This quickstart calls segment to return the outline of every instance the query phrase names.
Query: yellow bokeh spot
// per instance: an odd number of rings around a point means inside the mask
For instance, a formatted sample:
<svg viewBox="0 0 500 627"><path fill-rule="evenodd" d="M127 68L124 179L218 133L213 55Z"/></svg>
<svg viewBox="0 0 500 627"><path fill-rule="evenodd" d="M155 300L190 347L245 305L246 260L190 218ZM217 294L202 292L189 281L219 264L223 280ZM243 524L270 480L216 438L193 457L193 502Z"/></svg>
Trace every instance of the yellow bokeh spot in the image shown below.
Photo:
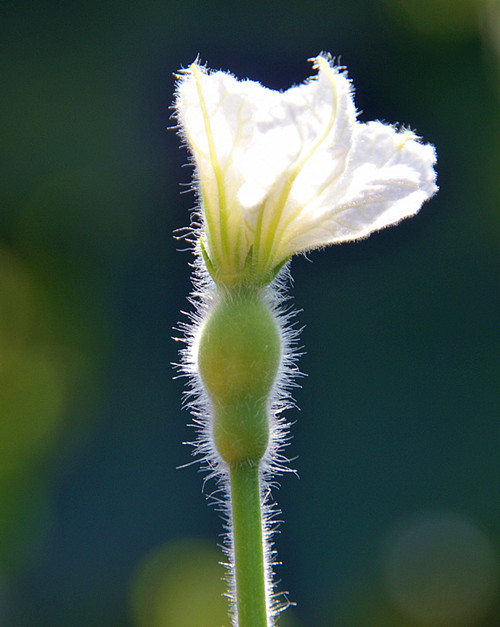
<svg viewBox="0 0 500 627"><path fill-rule="evenodd" d="M223 559L223 555L209 544L201 540L185 540L157 548L140 564L133 581L131 594L134 623L135 627L228 627L231 623L228 617L228 601L224 596L227 587L224 581L225 569L220 563Z"/></svg>
<svg viewBox="0 0 500 627"><path fill-rule="evenodd" d="M41 352L24 350L0 355L0 476L16 473L25 466L30 466L41 458L53 444L58 435L63 416L64 389L56 366L49 357Z"/></svg>
<svg viewBox="0 0 500 627"><path fill-rule="evenodd" d="M387 11L394 20L401 21L408 27L422 35L431 37L437 40L462 40L478 34L480 21L479 17L484 4L484 0L386 0Z"/></svg>

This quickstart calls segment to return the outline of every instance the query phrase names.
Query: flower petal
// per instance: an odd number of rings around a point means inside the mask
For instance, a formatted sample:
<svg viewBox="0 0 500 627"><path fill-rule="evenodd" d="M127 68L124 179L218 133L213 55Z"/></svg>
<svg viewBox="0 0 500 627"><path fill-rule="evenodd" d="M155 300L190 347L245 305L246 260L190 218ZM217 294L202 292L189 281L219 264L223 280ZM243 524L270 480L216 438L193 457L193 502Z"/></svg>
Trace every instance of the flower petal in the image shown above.
<svg viewBox="0 0 500 627"><path fill-rule="evenodd" d="M246 199L252 202L247 205L249 226L259 232L255 246L268 270L283 261L289 255L282 250L287 238L281 241L281 234L288 232L301 207L313 201L322 194L324 189L340 178L347 165L347 159L356 122L356 115L350 82L338 68L333 67L325 57L319 56L314 61L319 75L305 84L290 89L283 93L272 113L274 120L269 126L262 127L262 136L255 141L241 170L245 172L245 184L240 190L238 198L244 207Z"/></svg>
<svg viewBox="0 0 500 627"><path fill-rule="evenodd" d="M257 83L249 81L240 82L231 75L223 72L210 72L194 62L184 73L177 87L176 107L180 126L192 151L196 165L202 200L208 250L215 263L221 264L224 256L226 264L235 251L241 264L247 250L234 251L234 245L244 237L244 217L237 202L238 191L243 182L243 174L235 165L234 155L237 150L244 152L253 136L255 102L260 100L264 92L274 94Z"/></svg>
<svg viewBox="0 0 500 627"><path fill-rule="evenodd" d="M314 60L319 75L305 84L288 89L271 103L263 101L255 112L255 133L249 150L242 156L241 169L244 173L245 183L239 194L240 203L249 208L262 201L283 174L294 181L300 177L296 193L306 198L314 194L316 188L345 167L345 159L350 143L356 113L351 96L351 87L347 78L336 68L332 67L326 59L320 56ZM260 196L256 194L255 189L261 190Z"/></svg>
<svg viewBox="0 0 500 627"><path fill-rule="evenodd" d="M321 197L305 206L296 221L293 236L288 243L289 250L298 251L334 243L362 238L377 230L393 224L416 213L424 202L436 192L434 165L436 158L433 146L420 143L414 134L407 130L399 132L392 127L378 122L370 122L366 124L356 123L347 169L340 180L327 188Z"/></svg>

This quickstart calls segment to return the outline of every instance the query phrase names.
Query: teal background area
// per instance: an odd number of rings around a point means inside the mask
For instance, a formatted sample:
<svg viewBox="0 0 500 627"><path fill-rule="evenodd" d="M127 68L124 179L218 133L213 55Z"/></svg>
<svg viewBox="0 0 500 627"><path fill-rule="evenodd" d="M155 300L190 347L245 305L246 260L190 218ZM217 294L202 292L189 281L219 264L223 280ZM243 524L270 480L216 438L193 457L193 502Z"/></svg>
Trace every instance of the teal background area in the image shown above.
<svg viewBox="0 0 500 627"><path fill-rule="evenodd" d="M0 127L0 624L10 627L130 627L145 624L134 604L135 582L147 556L176 541L204 540L209 547L220 543L221 521L203 495L203 477L190 459L190 415L180 407L184 381L172 377L179 346L171 336L189 305L191 253L173 237L174 230L186 226L196 198L185 190L192 174L170 117L176 71L199 57L210 65L282 90L312 74L308 58L326 49L346 65L355 87L360 119L405 123L437 147L440 192L412 219L357 243L337 246L292 259L292 296L305 352L299 366L307 375L294 395L300 410L289 410L293 439L287 451L298 474L282 476L276 496L284 522L277 537L279 586L298 605L284 613L283 626L395 627L432 624L410 617L394 600L386 574L393 531L418 516L456 516L469 522L490 550L492 598L499 598L500 546L500 333L500 14L497 1L351 0L234 3L230 2L3 2L0 9L1 84ZM450 618L445 625L500 625L499 602L486 600L468 622Z"/></svg>

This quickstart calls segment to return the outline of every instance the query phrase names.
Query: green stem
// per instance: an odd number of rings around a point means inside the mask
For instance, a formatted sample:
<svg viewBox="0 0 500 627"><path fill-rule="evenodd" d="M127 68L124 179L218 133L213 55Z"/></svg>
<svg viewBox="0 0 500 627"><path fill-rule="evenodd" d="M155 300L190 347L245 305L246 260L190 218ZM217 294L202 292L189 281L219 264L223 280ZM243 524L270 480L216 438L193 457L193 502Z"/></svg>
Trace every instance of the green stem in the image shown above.
<svg viewBox="0 0 500 627"><path fill-rule="evenodd" d="M265 581L265 569L259 471L258 464L234 463L230 466L232 521L236 587L236 599L238 622L238 627L268 627Z"/></svg>

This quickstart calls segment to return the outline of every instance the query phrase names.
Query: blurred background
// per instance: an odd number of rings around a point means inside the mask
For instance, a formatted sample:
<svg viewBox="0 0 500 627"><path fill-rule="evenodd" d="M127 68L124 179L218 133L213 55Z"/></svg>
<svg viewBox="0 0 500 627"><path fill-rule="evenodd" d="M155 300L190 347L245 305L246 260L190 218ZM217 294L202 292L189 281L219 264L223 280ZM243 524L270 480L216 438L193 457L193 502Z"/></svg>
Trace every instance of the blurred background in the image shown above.
<svg viewBox="0 0 500 627"><path fill-rule="evenodd" d="M279 589L297 604L283 614L282 627L500 626L500 332L500 4L498 0L356 0L248 2L36 2L4 0L0 9L1 82L0 119L0 625L10 627L217 627L228 624L219 576L221 522L213 507L207 506L197 465L175 469L190 462L190 415L181 409L182 380L174 380L172 365L178 358L173 329L189 306L191 254L173 239L173 231L188 224L194 195L180 193L192 175L170 120L175 71L199 57L210 65L282 90L312 74L307 59L326 49L348 67L362 121L376 119L407 124L437 146L440 193L413 219L359 243L335 247L292 260L293 296L306 352L299 365L308 376L294 395L301 411L291 411L293 442L287 451L299 476L285 475L276 496L285 520L277 537Z"/></svg>

